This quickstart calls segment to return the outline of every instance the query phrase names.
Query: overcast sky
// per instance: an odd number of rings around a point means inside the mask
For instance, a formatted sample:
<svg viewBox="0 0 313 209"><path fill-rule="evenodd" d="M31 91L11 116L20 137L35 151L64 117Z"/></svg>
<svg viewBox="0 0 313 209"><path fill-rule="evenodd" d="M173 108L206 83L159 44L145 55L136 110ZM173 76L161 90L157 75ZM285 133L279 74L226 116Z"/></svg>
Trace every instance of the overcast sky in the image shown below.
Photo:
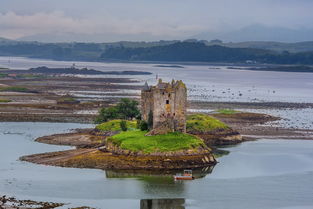
<svg viewBox="0 0 313 209"><path fill-rule="evenodd" d="M182 39L202 32L209 31L213 32L230 30L254 24L262 24L270 26L277 26L291 28L313 28L313 0L0 0L0 37L15 39L20 37L43 33L107 34L109 39L113 36L135 36L142 37L143 41L148 36L167 39Z"/></svg>

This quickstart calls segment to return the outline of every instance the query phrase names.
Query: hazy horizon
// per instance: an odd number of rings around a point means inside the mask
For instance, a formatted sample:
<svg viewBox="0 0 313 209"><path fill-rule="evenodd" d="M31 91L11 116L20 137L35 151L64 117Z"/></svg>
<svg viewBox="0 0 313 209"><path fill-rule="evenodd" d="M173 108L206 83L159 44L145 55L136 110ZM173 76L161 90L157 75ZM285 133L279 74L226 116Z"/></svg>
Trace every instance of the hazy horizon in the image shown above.
<svg viewBox="0 0 313 209"><path fill-rule="evenodd" d="M157 1L137 0L130 1L122 0L95 0L91 1L81 0L69 0L65 1L57 0L1 0L0 5L0 37L11 39L47 41L55 42L64 41L106 42L119 41L146 41L169 40L182 40L190 38L196 38L208 40L218 38L224 41L252 41L251 36L242 36L242 30L256 26L262 29L256 37L256 41L280 41L285 42L308 41L313 33L313 12L313 1L307 0L294 1L290 0L240 0L236 1L224 0L217 1L209 0L173 0L169 1L161 0Z"/></svg>

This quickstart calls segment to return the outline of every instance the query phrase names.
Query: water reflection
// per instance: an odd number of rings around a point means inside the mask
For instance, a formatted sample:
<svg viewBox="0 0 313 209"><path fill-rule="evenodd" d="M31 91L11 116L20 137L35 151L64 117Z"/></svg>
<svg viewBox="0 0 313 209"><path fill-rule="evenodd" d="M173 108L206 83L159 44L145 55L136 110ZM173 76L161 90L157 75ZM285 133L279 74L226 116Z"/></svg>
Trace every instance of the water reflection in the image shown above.
<svg viewBox="0 0 313 209"><path fill-rule="evenodd" d="M140 202L140 209L185 209L184 203L185 205L185 199L181 198L182 199L142 199Z"/></svg>
<svg viewBox="0 0 313 209"><path fill-rule="evenodd" d="M167 184L172 182L173 183L175 182L173 176L177 173L181 173L184 171L182 170L106 170L105 172L106 178L134 178L145 181L153 183L154 182L163 183ZM202 178L211 173L212 173L214 166L208 166L210 167L205 167L201 168L193 169L193 176L197 179Z"/></svg>

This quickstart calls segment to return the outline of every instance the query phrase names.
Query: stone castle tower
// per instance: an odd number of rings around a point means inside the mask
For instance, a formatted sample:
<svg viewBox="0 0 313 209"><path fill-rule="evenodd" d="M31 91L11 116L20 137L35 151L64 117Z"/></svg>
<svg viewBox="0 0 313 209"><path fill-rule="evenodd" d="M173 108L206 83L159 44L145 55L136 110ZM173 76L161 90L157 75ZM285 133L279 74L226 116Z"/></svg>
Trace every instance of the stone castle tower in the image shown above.
<svg viewBox="0 0 313 209"><path fill-rule="evenodd" d="M144 88L141 92L141 104L142 120L148 121L151 116L153 120L153 130L149 132L151 135L158 134L165 134L165 133L177 131L185 133L186 131L186 117L187 95L187 90L185 84L181 81L174 81L173 79L171 83L162 82L159 78L158 85L149 87L146 82Z"/></svg>

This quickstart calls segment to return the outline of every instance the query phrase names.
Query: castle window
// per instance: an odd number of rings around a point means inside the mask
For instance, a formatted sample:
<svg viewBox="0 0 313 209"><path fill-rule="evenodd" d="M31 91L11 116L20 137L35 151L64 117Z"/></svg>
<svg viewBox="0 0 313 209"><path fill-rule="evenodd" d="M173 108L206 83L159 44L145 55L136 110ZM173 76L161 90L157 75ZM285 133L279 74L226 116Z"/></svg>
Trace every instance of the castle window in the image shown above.
<svg viewBox="0 0 313 209"><path fill-rule="evenodd" d="M169 104L169 100L166 100L166 104Z"/></svg>
<svg viewBox="0 0 313 209"><path fill-rule="evenodd" d="M168 96L169 97L172 95L169 93Z"/></svg>
<svg viewBox="0 0 313 209"><path fill-rule="evenodd" d="M173 113L173 116L175 116L175 113Z"/></svg>
<svg viewBox="0 0 313 209"><path fill-rule="evenodd" d="M163 91L162 95L166 94L164 93Z"/></svg>

